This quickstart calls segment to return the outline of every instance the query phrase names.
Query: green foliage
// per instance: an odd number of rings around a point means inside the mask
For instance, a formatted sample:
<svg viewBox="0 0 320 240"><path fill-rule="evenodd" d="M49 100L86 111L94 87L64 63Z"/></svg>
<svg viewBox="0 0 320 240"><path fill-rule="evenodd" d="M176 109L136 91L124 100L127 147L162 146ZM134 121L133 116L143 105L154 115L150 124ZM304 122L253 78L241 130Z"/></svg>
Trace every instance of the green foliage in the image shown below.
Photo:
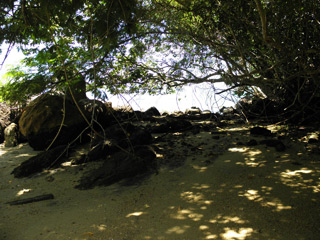
<svg viewBox="0 0 320 240"><path fill-rule="evenodd" d="M73 88L80 81L87 81L88 89L96 91L100 87L107 85L109 70L118 59L117 52L125 51L124 45L135 32L137 20L139 16L139 2L134 0L80 1L59 0L50 2L46 0L25 0L12 2L0 5L0 13L1 27L0 42L8 42L18 44L26 56L23 66L27 71L23 72L14 68L9 75L9 83L2 87L2 98L11 101L17 96L18 91L23 90L24 98L45 91L67 91L68 86L72 87L74 91L86 92L86 89L77 89ZM21 97L15 99L21 102Z"/></svg>
<svg viewBox="0 0 320 240"><path fill-rule="evenodd" d="M320 59L320 45L318 40L320 36L319 20L320 16L320 2L304 0L298 1L263 1L257 0L253 1L237 0L212 1L204 0L152 0L150 6L153 13L149 16L158 24L158 28L162 33L154 42L154 46L158 44L172 46L179 46L178 49L170 48L172 55L179 53L180 57L175 58L171 63L166 63L171 69L168 79L176 85L195 82L216 82L223 81L233 88L238 86L237 94L242 95L253 86L258 87L269 97L283 103L285 105L302 106L311 101L313 97L319 95L320 77L319 63ZM195 68L201 72L201 77L194 76L189 71Z"/></svg>
<svg viewBox="0 0 320 240"><path fill-rule="evenodd" d="M13 68L6 74L4 78L6 83L0 86L0 93L2 100L7 102L11 104L21 103L25 103L32 95L39 94L47 90L47 87L44 82L40 75L35 75L33 79L28 80L28 74L19 66L14 68Z"/></svg>
<svg viewBox="0 0 320 240"><path fill-rule="evenodd" d="M1 91L3 98L13 97L19 88L27 96L45 91L66 91L66 86L73 86L80 81L86 81L86 91L92 91L101 98L105 97L103 87L114 94L128 92L157 94L171 92L176 88L187 84L207 82L213 83L224 82L232 88L238 96L250 96L265 95L290 107L300 108L319 96L320 36L320 2L307 0L294 1L228 0L221 1L213 0L83 0L78 1L60 0L55 1L39 0L25 0L21 1L7 1L0 4L0 42L17 43L27 56L25 67L31 69L20 76L18 69L10 81Z"/></svg>

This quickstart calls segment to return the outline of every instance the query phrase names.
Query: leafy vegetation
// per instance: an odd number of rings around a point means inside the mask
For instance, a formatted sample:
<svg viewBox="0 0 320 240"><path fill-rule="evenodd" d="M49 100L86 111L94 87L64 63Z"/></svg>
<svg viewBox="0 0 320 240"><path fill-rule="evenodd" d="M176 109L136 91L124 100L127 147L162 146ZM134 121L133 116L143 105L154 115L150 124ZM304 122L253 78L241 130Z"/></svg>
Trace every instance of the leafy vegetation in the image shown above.
<svg viewBox="0 0 320 240"><path fill-rule="evenodd" d="M126 52L126 46L135 30L139 16L140 2L131 0L95 1L67 1L63 0L51 2L44 0L23 0L21 1L9 1L1 4L0 12L1 28L0 41L10 43L10 47L16 43L27 57L17 72L11 71L8 84L1 89L2 95L5 100L15 100L16 94L20 92L21 84L41 84L41 87L24 89L26 96L38 94L44 91L64 91L68 88L81 92L89 90L97 90L96 86L112 85L113 80L107 79L110 72L115 70L114 66L121 52ZM85 81L88 87L80 89L73 89L74 84L79 86L81 81ZM8 95L8 91L13 93Z"/></svg>
<svg viewBox="0 0 320 240"><path fill-rule="evenodd" d="M320 2L313 0L287 1L275 0L223 0L104 0L72 1L62 0L51 2L44 0L14 0L1 3L0 13L1 27L0 41L18 45L28 57L24 63L27 71L23 73L18 69L11 75L9 83L0 89L3 99L13 100L23 84L30 84L34 87L23 87L26 96L46 91L64 91L67 87L79 92L92 91L101 96L99 89L107 88L111 93L136 92L165 93L187 84L207 82L211 83L224 82L239 96L249 95L261 98L267 97L279 103L285 111L292 112L299 110L317 112L319 100L320 48ZM73 87L74 83L85 81L86 89Z"/></svg>
<svg viewBox="0 0 320 240"><path fill-rule="evenodd" d="M156 22L160 22L167 42L172 45L179 46L183 55L180 61L171 63L172 82L177 85L192 82L202 82L207 81L212 83L222 81L228 84L233 88L238 87L238 91L252 89L253 94L260 96L265 95L288 106L305 106L306 102L311 102L314 97L319 97L319 54L320 46L317 40L320 36L319 19L320 19L319 2L302 0L293 2L283 1L236 1L232 0L220 1L207 1L203 0L197 1L159 1L155 0L153 3L158 13ZM188 72L190 66L195 67L202 72L201 78L194 76ZM174 74L183 70L185 74ZM162 38L158 40L163 42Z"/></svg>

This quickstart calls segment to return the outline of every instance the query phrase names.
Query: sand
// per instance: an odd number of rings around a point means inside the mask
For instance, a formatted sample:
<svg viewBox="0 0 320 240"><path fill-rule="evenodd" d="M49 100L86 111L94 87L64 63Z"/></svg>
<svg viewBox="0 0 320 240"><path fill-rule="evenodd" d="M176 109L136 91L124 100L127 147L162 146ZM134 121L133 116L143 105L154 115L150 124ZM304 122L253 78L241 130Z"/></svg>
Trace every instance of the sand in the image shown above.
<svg viewBox="0 0 320 240"><path fill-rule="evenodd" d="M290 239L320 240L320 155L308 152L303 142L286 141L288 148L285 152L276 152L274 148L261 145L249 147L236 144L240 140L247 141L251 137L241 128L231 128L218 140L213 139L210 131L195 135L188 135L185 140L197 146L197 151L180 152L179 145L163 150L172 151L172 158L182 158L185 162L182 166L174 168L161 168L158 174L154 174L140 183L129 186L118 184L86 190L78 190L74 188L85 171L79 166L65 166L50 172L39 174L31 178L16 179L9 173L23 161L38 153L34 151L25 143L11 149L0 146L0 239L4 240L103 239L109 240L178 239ZM5 202L43 194L53 194L55 199L21 205L11 206ZM162 156L158 154L160 162ZM93 163L91 167L98 163Z"/></svg>

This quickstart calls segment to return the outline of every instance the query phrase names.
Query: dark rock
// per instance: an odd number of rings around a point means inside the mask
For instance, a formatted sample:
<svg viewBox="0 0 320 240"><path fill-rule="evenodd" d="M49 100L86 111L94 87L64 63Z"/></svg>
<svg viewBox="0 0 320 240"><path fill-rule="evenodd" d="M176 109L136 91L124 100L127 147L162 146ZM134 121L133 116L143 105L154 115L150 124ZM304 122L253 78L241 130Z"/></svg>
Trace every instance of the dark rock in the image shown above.
<svg viewBox="0 0 320 240"><path fill-rule="evenodd" d="M52 142L54 138L53 147L70 143L72 141L81 134L88 125L87 120L90 124L92 121L94 129L101 130L111 124L113 118L105 105L101 101L95 100L83 99L78 102L82 114L72 101L65 100L63 96L44 94L33 101L25 108L20 118L19 123L20 131L32 147L36 150L42 150L47 148ZM87 141L86 134L83 134L82 140L83 142ZM59 131L59 135L55 140L55 138ZM64 105L65 107L65 114L64 111ZM91 120L93 117L94 121ZM63 120L63 125L61 126Z"/></svg>
<svg viewBox="0 0 320 240"><path fill-rule="evenodd" d="M206 111L202 111L200 115L200 118L203 120L209 119L212 120L217 120L217 116L215 114L208 110L204 110Z"/></svg>
<svg viewBox="0 0 320 240"><path fill-rule="evenodd" d="M135 130L130 132L129 140L133 146L140 145L146 145L151 144L153 139L151 133L148 131L142 128L136 127Z"/></svg>
<svg viewBox="0 0 320 240"><path fill-rule="evenodd" d="M203 125L202 125L201 129L206 132L211 132L213 128L214 129L217 127L215 125L209 124L205 124Z"/></svg>
<svg viewBox="0 0 320 240"><path fill-rule="evenodd" d="M230 114L234 114L236 112L234 108L232 107L222 107L220 110L220 112L224 115Z"/></svg>
<svg viewBox="0 0 320 240"><path fill-rule="evenodd" d="M106 138L116 140L122 147L126 147L131 145L135 146L136 145L146 145L151 143L152 141L152 137L149 131L145 129L138 126L136 126L130 123L125 123L123 124L116 124L105 129Z"/></svg>
<svg viewBox="0 0 320 240"><path fill-rule="evenodd" d="M11 121L10 120L10 108L7 104L3 103L0 103L0 142L1 144L4 140L4 129L9 125Z"/></svg>
<svg viewBox="0 0 320 240"><path fill-rule="evenodd" d="M10 121L15 123L18 124L20 118L23 110L23 107L21 106L17 106L19 107L11 107L10 110Z"/></svg>
<svg viewBox="0 0 320 240"><path fill-rule="evenodd" d="M158 125L152 128L151 131L151 132L156 133L173 132L184 131L192 129L192 125L191 122L183 119L169 118L168 118L166 122Z"/></svg>
<svg viewBox="0 0 320 240"><path fill-rule="evenodd" d="M227 124L231 124L240 123L244 122L243 116L240 114L239 114L237 110L232 107L222 107L224 108L220 109L221 115L216 114L215 116L216 120L220 120L219 125L224 127L226 125L223 125L222 121L225 120L231 120L230 122L226 122Z"/></svg>
<svg viewBox="0 0 320 240"><path fill-rule="evenodd" d="M249 140L249 142L247 144L247 146L254 146L258 145L258 142L254 139L253 139Z"/></svg>
<svg viewBox="0 0 320 240"><path fill-rule="evenodd" d="M206 115L210 115L213 113L209 110L205 110L200 112L202 113L200 114Z"/></svg>
<svg viewBox="0 0 320 240"><path fill-rule="evenodd" d="M134 111L133 112L131 115L131 119L132 118L136 120L139 120L143 119L145 114L142 112L138 110Z"/></svg>
<svg viewBox="0 0 320 240"><path fill-rule="evenodd" d="M153 107L149 108L149 109L145 111L145 114L151 116L160 116L161 115L157 108Z"/></svg>
<svg viewBox="0 0 320 240"><path fill-rule="evenodd" d="M5 129L2 125L0 121L0 143L3 143L4 141L4 129Z"/></svg>
<svg viewBox="0 0 320 240"><path fill-rule="evenodd" d="M181 116L183 116L185 114L181 111L175 111L169 115L170 117L175 118Z"/></svg>
<svg viewBox="0 0 320 240"><path fill-rule="evenodd" d="M271 131L265 128L261 127L254 127L250 129L250 134L255 135L269 136L273 136L272 135Z"/></svg>
<svg viewBox="0 0 320 240"><path fill-rule="evenodd" d="M236 109L243 112L249 119L255 119L261 117L268 117L269 120L273 119L271 118L276 118L276 120L279 116L278 112L283 112L283 107L278 103L267 98L263 99L254 99L242 98L244 99L240 99L236 105Z"/></svg>
<svg viewBox="0 0 320 240"><path fill-rule="evenodd" d="M201 114L201 110L199 108L195 107L191 107L191 109L187 109L185 112L185 114L190 115L200 115Z"/></svg>
<svg viewBox="0 0 320 240"><path fill-rule="evenodd" d="M150 131L153 133L165 133L170 132L170 125L167 123L160 123L162 124L158 124L152 127L150 127Z"/></svg>
<svg viewBox="0 0 320 240"><path fill-rule="evenodd" d="M319 140L314 138L310 138L308 141L309 144L318 143L319 141Z"/></svg>
<svg viewBox="0 0 320 240"><path fill-rule="evenodd" d="M123 179L131 178L141 174L144 174L151 171L156 171L157 165L156 160L156 156L152 149L148 146L138 146L134 148L134 153L125 152L121 151L113 155L109 158L105 160L104 164L98 169L96 169L91 172L87 173L87 176L83 177L80 181L79 185L76 186L77 189L83 190L92 188L96 186L107 186L119 181Z"/></svg>
<svg viewBox="0 0 320 240"><path fill-rule="evenodd" d="M95 121L93 122L94 124L94 128L101 131L101 127L104 128L110 125L111 125L112 120L113 118L111 113L110 104L105 104L98 100L86 99L82 99L79 101L79 105L89 122L90 120L91 122L92 116ZM95 126L97 125L98 122L99 126Z"/></svg>
<svg viewBox="0 0 320 240"><path fill-rule="evenodd" d="M319 134L313 133L308 137L308 143L311 144L318 143L319 141Z"/></svg>
<svg viewBox="0 0 320 240"><path fill-rule="evenodd" d="M88 152L86 157L76 162L79 163L77 164L84 162L90 162L100 160L103 158L105 158L109 155L115 152L120 150L121 149L117 149L117 145L114 142L106 140L105 141L101 141L93 147L92 147L90 151Z"/></svg>
<svg viewBox="0 0 320 240"><path fill-rule="evenodd" d="M105 134L106 140L97 140L94 142L94 146L88 153L84 161L88 162L93 161L104 159L109 155L127 148L140 145L147 145L152 143L152 135L146 130L140 127L134 125L130 123L119 125L117 124L106 129L105 130Z"/></svg>
<svg viewBox="0 0 320 240"><path fill-rule="evenodd" d="M4 140L5 138L4 145L6 147L13 147L17 145L18 144L19 136L19 132L18 125L15 123L11 123L10 125L5 128L4 133Z"/></svg>
<svg viewBox="0 0 320 240"><path fill-rule="evenodd" d="M170 128L171 132L182 131L190 130L192 127L193 126L190 121L178 119L170 119L168 123L169 123Z"/></svg>
<svg viewBox="0 0 320 240"><path fill-rule="evenodd" d="M54 166L57 166L64 161L65 157L68 148L65 144L64 146L59 146L47 151L41 153L23 162L17 167L13 170L12 174L17 178L27 177L40 172L45 169L50 168Z"/></svg>
<svg viewBox="0 0 320 240"><path fill-rule="evenodd" d="M200 126L194 126L191 131L193 135L194 134L195 135L200 133L201 131L201 130Z"/></svg>
<svg viewBox="0 0 320 240"><path fill-rule="evenodd" d="M282 141L275 139L265 139L267 140L263 140L258 143L263 144L264 144L269 147L273 147L277 150L275 151L281 152L286 150L286 146L284 145Z"/></svg>
<svg viewBox="0 0 320 240"><path fill-rule="evenodd" d="M25 108L20 118L19 123L20 132L26 137L31 147L32 147L36 150L43 150L49 146L59 130L63 119L64 100L63 96L59 96L44 94L33 101ZM75 106L70 102L66 100L65 103L65 118L61 129L59 135L52 146L57 146L67 144L79 135L87 125L84 119Z"/></svg>

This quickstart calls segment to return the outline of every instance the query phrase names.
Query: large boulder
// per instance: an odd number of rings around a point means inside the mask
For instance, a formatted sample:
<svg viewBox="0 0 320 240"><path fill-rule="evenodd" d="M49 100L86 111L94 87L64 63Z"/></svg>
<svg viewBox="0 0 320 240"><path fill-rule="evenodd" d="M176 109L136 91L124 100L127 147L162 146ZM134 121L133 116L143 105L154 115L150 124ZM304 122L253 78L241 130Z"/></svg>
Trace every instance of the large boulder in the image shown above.
<svg viewBox="0 0 320 240"><path fill-rule="evenodd" d="M63 96L44 94L34 100L24 109L19 121L19 128L22 135L26 137L31 147L32 147L36 150L42 150L48 147L56 136L63 121L63 125L58 137L55 140L53 146L67 144L81 133L86 126L86 122L76 107L72 102L67 100L65 101ZM65 113L64 110L64 104L65 106Z"/></svg>

